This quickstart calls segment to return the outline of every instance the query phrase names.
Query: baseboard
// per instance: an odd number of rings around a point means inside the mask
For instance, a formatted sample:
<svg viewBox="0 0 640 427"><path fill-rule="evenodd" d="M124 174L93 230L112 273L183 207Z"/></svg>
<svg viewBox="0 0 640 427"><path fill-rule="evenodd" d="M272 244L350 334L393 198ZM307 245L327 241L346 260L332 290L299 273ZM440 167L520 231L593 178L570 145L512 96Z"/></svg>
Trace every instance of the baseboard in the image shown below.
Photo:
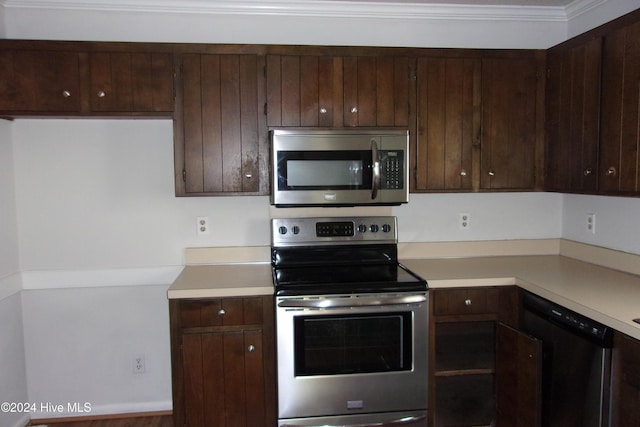
<svg viewBox="0 0 640 427"><path fill-rule="evenodd" d="M168 416L172 415L172 410L165 410L163 411L142 412L130 413L111 414L78 416L72 416L52 418L47 418L33 419L26 424L22 424L21 426L33 426L54 424L58 423L83 422L101 420L111 420L129 418L151 417L162 416Z"/></svg>

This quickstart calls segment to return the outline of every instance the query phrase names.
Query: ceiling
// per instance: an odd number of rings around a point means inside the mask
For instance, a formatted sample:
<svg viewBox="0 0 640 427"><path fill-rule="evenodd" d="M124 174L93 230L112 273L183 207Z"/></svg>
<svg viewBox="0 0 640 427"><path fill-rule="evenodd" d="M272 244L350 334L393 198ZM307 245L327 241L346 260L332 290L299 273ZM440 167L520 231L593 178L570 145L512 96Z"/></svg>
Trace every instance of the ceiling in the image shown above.
<svg viewBox="0 0 640 427"><path fill-rule="evenodd" d="M422 5L439 4L450 4L488 6L528 6L551 7L565 7L570 4L579 0L328 0L338 2L342 1L355 2L367 2L397 4L418 4Z"/></svg>

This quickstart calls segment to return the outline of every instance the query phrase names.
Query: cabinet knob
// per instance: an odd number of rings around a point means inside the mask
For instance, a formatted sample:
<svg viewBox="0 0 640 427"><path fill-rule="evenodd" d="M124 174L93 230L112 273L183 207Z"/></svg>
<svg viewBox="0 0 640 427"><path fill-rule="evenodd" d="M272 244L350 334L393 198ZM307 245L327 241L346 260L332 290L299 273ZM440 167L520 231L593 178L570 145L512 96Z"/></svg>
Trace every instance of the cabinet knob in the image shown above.
<svg viewBox="0 0 640 427"><path fill-rule="evenodd" d="M617 172L617 170L614 166L608 168L605 174L607 176L612 177L616 176Z"/></svg>
<svg viewBox="0 0 640 427"><path fill-rule="evenodd" d="M247 349L250 352L254 352L255 350L255 346L253 345L249 345Z"/></svg>
<svg viewBox="0 0 640 427"><path fill-rule="evenodd" d="M251 179L252 177L252 173L246 173L245 176L246 179Z"/></svg>
<svg viewBox="0 0 640 427"><path fill-rule="evenodd" d="M98 90L97 95L100 98L104 98L106 95L107 94L103 91L99 91Z"/></svg>
<svg viewBox="0 0 640 427"><path fill-rule="evenodd" d="M218 315L220 316L224 316L226 313L227 312L223 309L221 309L218 311Z"/></svg>
<svg viewBox="0 0 640 427"><path fill-rule="evenodd" d="M327 113L327 109L323 107L322 108L321 107L319 111L320 113L321 114L325 114Z"/></svg>
<svg viewBox="0 0 640 427"><path fill-rule="evenodd" d="M464 303L465 303L466 306L471 306L472 304L472 300L470 299L465 299Z"/></svg>
<svg viewBox="0 0 640 427"><path fill-rule="evenodd" d="M65 98L67 98L71 97L71 92L67 90L63 90L62 92L62 96Z"/></svg>
<svg viewBox="0 0 640 427"><path fill-rule="evenodd" d="M583 173L585 177L586 176L589 176L593 174L593 170L592 168L588 168L586 169L585 169Z"/></svg>
<svg viewBox="0 0 640 427"><path fill-rule="evenodd" d="M488 175L492 177L495 176L495 172L494 170L490 170L488 173Z"/></svg>
<svg viewBox="0 0 640 427"><path fill-rule="evenodd" d="M461 170L459 174L461 175L459 176L465 177L463 176L467 176L467 174L466 170L462 169L464 170Z"/></svg>
<svg viewBox="0 0 640 427"><path fill-rule="evenodd" d="M355 107L351 107L350 112L355 114L355 113L359 112L358 111L357 107L353 106Z"/></svg>

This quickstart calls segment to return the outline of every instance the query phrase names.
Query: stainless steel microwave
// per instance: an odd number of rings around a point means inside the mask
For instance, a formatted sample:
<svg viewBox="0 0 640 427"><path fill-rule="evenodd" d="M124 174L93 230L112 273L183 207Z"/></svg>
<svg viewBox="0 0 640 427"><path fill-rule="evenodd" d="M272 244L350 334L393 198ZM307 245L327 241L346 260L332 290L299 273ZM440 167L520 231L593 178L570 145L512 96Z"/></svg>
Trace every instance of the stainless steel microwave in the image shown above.
<svg viewBox="0 0 640 427"><path fill-rule="evenodd" d="M396 205L408 202L408 163L409 134L407 130L364 130L356 129L334 130L275 129L270 131L272 163L272 187L271 204L277 206L345 206L368 205Z"/></svg>

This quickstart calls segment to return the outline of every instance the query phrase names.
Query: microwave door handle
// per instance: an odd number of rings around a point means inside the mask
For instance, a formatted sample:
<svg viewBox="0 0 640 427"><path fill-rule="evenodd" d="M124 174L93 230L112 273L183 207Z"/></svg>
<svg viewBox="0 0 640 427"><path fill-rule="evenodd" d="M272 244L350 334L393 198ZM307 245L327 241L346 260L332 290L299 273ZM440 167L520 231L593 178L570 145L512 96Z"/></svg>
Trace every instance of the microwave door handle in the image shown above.
<svg viewBox="0 0 640 427"><path fill-rule="evenodd" d="M376 141L373 138L371 141L371 148L373 165L372 178L372 182L371 199L374 201L377 197L380 184L380 161L378 149Z"/></svg>

